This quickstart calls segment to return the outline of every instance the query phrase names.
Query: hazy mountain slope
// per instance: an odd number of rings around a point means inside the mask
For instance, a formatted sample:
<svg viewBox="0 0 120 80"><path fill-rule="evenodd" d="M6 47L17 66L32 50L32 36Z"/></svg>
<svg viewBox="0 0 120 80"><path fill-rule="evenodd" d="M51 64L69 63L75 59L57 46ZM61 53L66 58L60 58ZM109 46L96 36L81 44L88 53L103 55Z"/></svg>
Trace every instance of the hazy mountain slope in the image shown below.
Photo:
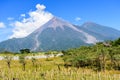
<svg viewBox="0 0 120 80"><path fill-rule="evenodd" d="M70 23L58 18L54 17L52 19L42 26L41 26L36 30L32 33L26 37L24 38L16 38L7 40L0 43L0 51L8 51L17 52L21 49L26 48L31 49L33 51L40 51L57 50L64 50L66 49L78 47L84 45L88 45L93 44L99 41L108 40L112 40L118 38L120 35L120 31L104 26L99 25L94 23L86 23L81 26L77 26L73 25Z"/></svg>
<svg viewBox="0 0 120 80"><path fill-rule="evenodd" d="M34 37L34 38L36 41L36 43L33 50L44 50L42 51L51 50L61 50L70 48L77 47L81 45L88 44L84 41L86 41L86 37L83 33L83 32L76 28L72 25L69 23L57 18L53 18L53 19L49 21L49 22L38 29L28 36L29 37Z"/></svg>
<svg viewBox="0 0 120 80"><path fill-rule="evenodd" d="M120 37L120 31L109 27L104 26L91 22L88 22L84 23L84 24L80 26L74 25L75 26L79 29L82 30L87 33L94 36L94 38L95 36L97 40L101 41L108 40L112 40L116 39Z"/></svg>

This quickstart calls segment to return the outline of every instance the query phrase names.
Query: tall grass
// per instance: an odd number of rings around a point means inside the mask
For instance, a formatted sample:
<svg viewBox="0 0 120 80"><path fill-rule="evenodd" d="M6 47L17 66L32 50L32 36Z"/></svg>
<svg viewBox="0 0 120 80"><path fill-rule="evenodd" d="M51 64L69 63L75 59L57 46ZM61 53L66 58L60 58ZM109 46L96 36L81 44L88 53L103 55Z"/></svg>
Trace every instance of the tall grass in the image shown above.
<svg viewBox="0 0 120 80"><path fill-rule="evenodd" d="M1 60L0 63L0 80L13 80L13 78L17 80L120 80L120 72L118 71L112 71L100 72L96 72L90 69L80 68L76 68L72 67L66 68L64 67L64 63L62 59L59 57L55 58L50 58L47 62L46 59L39 59L36 61L37 69L36 71L36 68L33 64L31 60L26 60L26 70L24 71L22 70L22 66L19 62L18 60L12 60L11 63L11 68L8 68L7 66L7 62L6 64L5 60Z"/></svg>

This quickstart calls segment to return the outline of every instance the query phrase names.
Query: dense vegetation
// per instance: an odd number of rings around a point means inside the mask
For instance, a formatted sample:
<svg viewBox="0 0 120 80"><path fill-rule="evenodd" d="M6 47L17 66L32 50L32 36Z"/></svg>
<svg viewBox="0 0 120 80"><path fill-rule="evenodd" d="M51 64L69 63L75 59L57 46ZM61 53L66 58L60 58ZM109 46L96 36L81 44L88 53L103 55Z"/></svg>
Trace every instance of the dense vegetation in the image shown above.
<svg viewBox="0 0 120 80"><path fill-rule="evenodd" d="M102 71L101 70L105 71L106 69L109 70L113 69L116 70L120 70L120 50L119 52L120 48L120 37L118 40L112 41L100 42L93 46L83 46L79 48L74 49L70 49L66 51L63 51L64 55L65 66L70 66L79 67L77 68L82 67L92 68L91 69Z"/></svg>
<svg viewBox="0 0 120 80"><path fill-rule="evenodd" d="M0 59L1 57L1 56L5 58L3 59L1 59L0 62L0 80L120 80L120 38L118 40L112 41L100 42L95 45L91 46L83 46L79 48L70 49L65 51L62 51L63 54L65 54L61 57L57 57L57 54L61 53L61 52L53 51L43 52L37 53L33 53L28 49L21 49L19 54L14 54L10 52L2 52L2 54L0 54ZM36 56L40 56L42 55L46 55L46 59L42 59L36 58ZM16 56L16 57L19 56L19 60L16 60L12 58ZM51 59L50 55L53 54L55 55ZM29 56L31 57L31 59L27 58L25 58Z"/></svg>

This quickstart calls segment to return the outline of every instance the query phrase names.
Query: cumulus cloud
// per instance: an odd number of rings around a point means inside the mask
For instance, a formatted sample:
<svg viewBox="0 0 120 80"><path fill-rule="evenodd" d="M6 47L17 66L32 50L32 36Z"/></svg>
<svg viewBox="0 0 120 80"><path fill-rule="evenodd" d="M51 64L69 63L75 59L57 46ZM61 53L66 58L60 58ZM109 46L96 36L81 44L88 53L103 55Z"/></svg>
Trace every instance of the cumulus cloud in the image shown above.
<svg viewBox="0 0 120 80"><path fill-rule="evenodd" d="M10 36L10 38L20 38L25 37L34 31L41 26L47 22L54 17L53 16L51 13L44 11L46 7L44 5L38 4L36 6L37 9L34 11L29 12L29 17L27 18L23 17L21 21L14 21L16 22L12 23L12 26L16 26L15 27L13 30L13 35ZM25 15L20 15L23 16Z"/></svg>
<svg viewBox="0 0 120 80"><path fill-rule="evenodd" d="M6 27L4 23L2 22L0 22L0 28L5 28Z"/></svg>
<svg viewBox="0 0 120 80"><path fill-rule="evenodd" d="M38 4L37 3L36 8L39 10L43 10L47 7L46 6Z"/></svg>
<svg viewBox="0 0 120 80"><path fill-rule="evenodd" d="M75 20L76 21L80 21L82 19L80 17L76 17Z"/></svg>

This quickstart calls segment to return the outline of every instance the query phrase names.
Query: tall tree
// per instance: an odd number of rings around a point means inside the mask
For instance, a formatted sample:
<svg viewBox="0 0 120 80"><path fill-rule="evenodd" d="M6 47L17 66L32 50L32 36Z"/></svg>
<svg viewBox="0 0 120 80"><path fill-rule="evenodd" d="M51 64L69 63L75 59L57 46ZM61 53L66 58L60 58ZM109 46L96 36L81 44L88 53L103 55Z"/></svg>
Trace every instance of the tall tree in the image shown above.
<svg viewBox="0 0 120 80"><path fill-rule="evenodd" d="M20 57L19 55L19 61L22 65L23 69L24 72L26 68L26 66L25 55L21 55Z"/></svg>
<svg viewBox="0 0 120 80"><path fill-rule="evenodd" d="M5 56L4 58L7 63L9 70L11 68L11 64L12 56Z"/></svg>

